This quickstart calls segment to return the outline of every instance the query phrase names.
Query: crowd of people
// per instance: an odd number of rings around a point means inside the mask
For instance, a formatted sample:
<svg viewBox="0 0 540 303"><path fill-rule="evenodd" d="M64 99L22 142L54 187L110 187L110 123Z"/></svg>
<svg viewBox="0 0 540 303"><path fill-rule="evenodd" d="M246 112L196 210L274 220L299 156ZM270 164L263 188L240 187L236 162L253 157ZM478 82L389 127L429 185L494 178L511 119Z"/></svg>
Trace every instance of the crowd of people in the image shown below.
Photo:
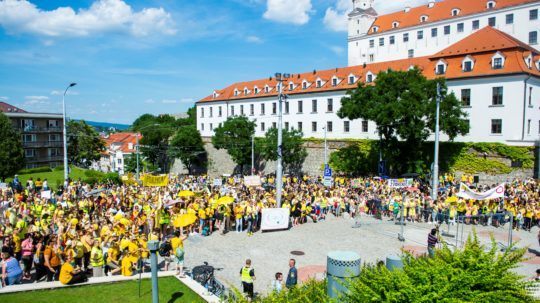
<svg viewBox="0 0 540 303"><path fill-rule="evenodd" d="M166 186L142 186L135 184L100 184L90 185L80 181L73 181L53 191L44 191L44 184L30 180L23 185L16 177L11 186L0 189L0 244L2 251L2 285L7 286L24 282L59 281L65 284L84 282L89 276L120 275L129 276L145 269L149 255L147 244L150 240L162 241L159 252L165 261L162 270L168 270L173 263L179 276L183 276L184 242L189 235L209 236L216 233L244 232L249 236L261 229L261 209L276 207L275 182L273 176L261 176L261 186L246 186L241 177L223 177L218 180L204 176L171 176ZM430 197L430 187L418 181L406 189L393 188L384 180L376 177L356 179L335 177L333 186L326 188L320 178L304 176L285 176L281 207L290 209L292 227L309 222L322 222L329 216L339 217L366 214L382 219L395 220L401 219L426 223L461 222L468 224L489 224L495 226L508 223L511 217L515 228L529 230L540 223L539 184L536 180L514 180L506 184L505 198L482 201L467 200L456 196L461 181L474 186L469 178L456 179L445 174L442 178L440 194L434 202ZM197 219L179 224L179 217L187 215ZM479 186L478 191L486 190L489 186Z"/></svg>

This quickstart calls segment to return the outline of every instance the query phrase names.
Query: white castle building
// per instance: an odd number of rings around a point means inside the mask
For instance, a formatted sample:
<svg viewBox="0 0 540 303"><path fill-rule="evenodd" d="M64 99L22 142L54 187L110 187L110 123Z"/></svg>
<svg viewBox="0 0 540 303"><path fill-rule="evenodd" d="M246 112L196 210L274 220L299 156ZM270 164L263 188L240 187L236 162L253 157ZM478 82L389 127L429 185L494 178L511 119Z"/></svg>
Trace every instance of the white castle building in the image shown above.
<svg viewBox="0 0 540 303"><path fill-rule="evenodd" d="M326 129L328 138L341 139L378 139L374 123L370 121L340 119L337 115L343 96L361 82L373 82L379 72L389 70L404 70L415 67L419 67L427 78L445 77L449 88L462 102L463 109L468 115L470 131L467 135L457 137L455 141L476 142L499 142L514 145L533 145L540 138L540 54L538 42L540 0L459 0L431 1L426 5L379 16L373 7L373 0L353 0L353 10L349 15L349 67L294 74L283 83L283 92L289 96L283 107L284 128L300 129L306 137L322 138ZM235 83L223 89L216 89L207 97L197 102L197 127L203 137L212 137L214 129L231 116L244 115L257 122L256 136L263 136L268 129L277 125L278 118L277 83L276 78L271 78Z"/></svg>

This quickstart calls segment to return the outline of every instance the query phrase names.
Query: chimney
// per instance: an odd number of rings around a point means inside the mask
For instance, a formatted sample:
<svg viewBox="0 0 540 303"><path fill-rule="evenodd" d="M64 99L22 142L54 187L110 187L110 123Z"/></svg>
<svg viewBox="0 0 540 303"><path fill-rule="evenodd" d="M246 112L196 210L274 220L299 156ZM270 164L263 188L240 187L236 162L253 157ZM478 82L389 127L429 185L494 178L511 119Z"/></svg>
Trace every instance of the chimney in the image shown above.
<svg viewBox="0 0 540 303"><path fill-rule="evenodd" d="M429 0L428 4L428 8L430 8L434 7L435 3L435 0Z"/></svg>

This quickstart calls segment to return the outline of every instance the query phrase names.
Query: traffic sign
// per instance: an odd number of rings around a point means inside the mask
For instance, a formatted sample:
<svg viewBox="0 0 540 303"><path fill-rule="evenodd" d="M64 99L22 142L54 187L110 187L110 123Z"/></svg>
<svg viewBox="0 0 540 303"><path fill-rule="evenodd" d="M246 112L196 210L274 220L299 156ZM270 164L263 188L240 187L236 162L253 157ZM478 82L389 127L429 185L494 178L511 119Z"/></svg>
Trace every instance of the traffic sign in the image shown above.
<svg viewBox="0 0 540 303"><path fill-rule="evenodd" d="M325 169L324 170L324 175L325 179L327 177L332 177L332 169L328 166L330 165L326 165Z"/></svg>

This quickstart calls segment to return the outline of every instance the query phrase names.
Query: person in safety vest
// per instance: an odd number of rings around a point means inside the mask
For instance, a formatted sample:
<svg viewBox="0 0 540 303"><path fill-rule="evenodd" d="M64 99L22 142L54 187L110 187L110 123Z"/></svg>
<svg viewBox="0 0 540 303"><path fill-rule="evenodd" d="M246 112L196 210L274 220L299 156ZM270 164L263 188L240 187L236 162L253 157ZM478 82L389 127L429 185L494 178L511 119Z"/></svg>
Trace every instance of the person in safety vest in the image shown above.
<svg viewBox="0 0 540 303"><path fill-rule="evenodd" d="M251 260L247 259L245 263L245 265L240 271L241 279L243 287L243 291L247 296L249 300L253 299L254 295L254 285L253 283L255 279L254 269L252 268L251 267Z"/></svg>
<svg viewBox="0 0 540 303"><path fill-rule="evenodd" d="M103 251L100 245L100 243L99 238L95 238L94 241L90 256L90 261L93 271L93 277L102 277L103 275L103 270L105 263Z"/></svg>

